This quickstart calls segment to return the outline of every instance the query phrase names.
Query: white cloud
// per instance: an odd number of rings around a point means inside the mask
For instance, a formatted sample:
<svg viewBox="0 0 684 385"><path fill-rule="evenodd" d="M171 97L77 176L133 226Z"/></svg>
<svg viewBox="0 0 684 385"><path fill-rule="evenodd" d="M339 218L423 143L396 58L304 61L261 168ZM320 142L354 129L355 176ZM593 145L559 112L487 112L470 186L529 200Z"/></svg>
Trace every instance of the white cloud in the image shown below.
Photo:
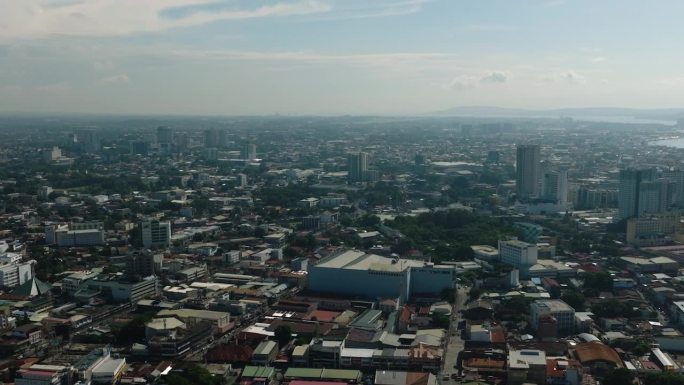
<svg viewBox="0 0 684 385"><path fill-rule="evenodd" d="M684 77L673 77L669 78L666 78L656 81L656 84L659 86L671 87L676 88L681 88L684 84Z"/></svg>
<svg viewBox="0 0 684 385"><path fill-rule="evenodd" d="M121 84L121 83L125 84L130 82L130 77L126 74L118 74L110 76L100 79L101 82L107 84Z"/></svg>
<svg viewBox="0 0 684 385"><path fill-rule="evenodd" d="M519 27L510 25L502 24L488 24L484 23L482 24L470 24L465 27L468 31L477 32L502 32L515 31Z"/></svg>
<svg viewBox="0 0 684 385"><path fill-rule="evenodd" d="M356 19L401 16L416 13L422 11L424 5L435 0L375 0L362 2L361 6L348 5L350 1L344 2L339 2L340 7L336 7L330 12L322 17L324 19Z"/></svg>
<svg viewBox="0 0 684 385"><path fill-rule="evenodd" d="M0 0L0 41L35 39L58 36L99 37L104 36L118 36L149 32L156 32L174 28L200 25L212 22L274 17L309 16L316 16L328 19L347 19L385 17L405 15L421 11L425 4L435 0L375 0L371 2L362 1L304 0L274 0L264 5L256 5L249 0L240 4L218 0L70 0L55 2L55 0ZM189 11L171 16L177 10Z"/></svg>
<svg viewBox="0 0 684 385"><path fill-rule="evenodd" d="M507 80L507 75L504 73L499 71L495 71L481 78L480 81L481 84L494 84L505 83Z"/></svg>
<svg viewBox="0 0 684 385"><path fill-rule="evenodd" d="M559 6L566 4L566 0L551 0L547 1L543 4L546 6L552 7Z"/></svg>
<svg viewBox="0 0 684 385"><path fill-rule="evenodd" d="M49 0L0 0L0 40L30 39L64 35L71 36L115 36L158 31L179 27L198 25L216 21L304 15L331 11L331 6L319 0L304 0L282 1L267 5L209 12L205 11L198 11L182 17L173 18L163 17L161 13L175 8L204 5L217 2L217 0L98 0L64 2L56 6Z"/></svg>
<svg viewBox="0 0 684 385"><path fill-rule="evenodd" d="M468 75L461 75L454 78L447 84L446 88L454 90L458 90L475 88L477 85L477 80L475 77Z"/></svg>
<svg viewBox="0 0 684 385"><path fill-rule="evenodd" d="M595 63L599 63L603 62L607 60L607 58L602 56L598 56L591 59L592 62Z"/></svg>
<svg viewBox="0 0 684 385"><path fill-rule="evenodd" d="M568 70L559 74L559 78L564 81L571 83L578 83L580 84L585 82L586 81L585 77L579 74L572 70Z"/></svg>
<svg viewBox="0 0 684 385"><path fill-rule="evenodd" d="M563 83L578 84L582 84L586 83L586 78L573 70L568 70L545 76L541 78L542 83Z"/></svg>

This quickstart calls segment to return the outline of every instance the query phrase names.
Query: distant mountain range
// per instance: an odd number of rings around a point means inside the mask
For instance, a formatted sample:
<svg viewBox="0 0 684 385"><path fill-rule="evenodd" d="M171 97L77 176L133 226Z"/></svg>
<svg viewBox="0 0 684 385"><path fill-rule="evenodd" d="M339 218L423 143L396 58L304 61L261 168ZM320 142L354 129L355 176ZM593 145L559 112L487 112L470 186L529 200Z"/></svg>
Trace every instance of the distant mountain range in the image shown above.
<svg viewBox="0 0 684 385"><path fill-rule="evenodd" d="M605 108L601 107L593 108L570 108L539 110L527 109L507 108L491 106L463 106L430 113L427 115L440 116L458 116L481 117L518 117L522 118L543 117L585 117L589 118L594 117L625 117L643 119L647 119L676 120L684 117L684 108L652 109L612 108Z"/></svg>

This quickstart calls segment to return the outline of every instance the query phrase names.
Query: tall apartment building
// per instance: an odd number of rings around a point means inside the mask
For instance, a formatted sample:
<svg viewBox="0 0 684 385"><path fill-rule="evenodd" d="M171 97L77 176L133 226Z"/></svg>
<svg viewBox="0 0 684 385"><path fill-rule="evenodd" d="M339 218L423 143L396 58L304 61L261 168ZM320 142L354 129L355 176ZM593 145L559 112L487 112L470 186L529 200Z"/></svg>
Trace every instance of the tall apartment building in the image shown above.
<svg viewBox="0 0 684 385"><path fill-rule="evenodd" d="M674 197L673 202L679 209L684 208L684 170L674 169L662 171L662 177L669 181L674 183Z"/></svg>
<svg viewBox="0 0 684 385"><path fill-rule="evenodd" d="M348 180L350 183L361 182L365 180L365 176L368 172L368 154L364 152L358 152L356 153L349 153L348 156L347 166L348 172Z"/></svg>
<svg viewBox="0 0 684 385"><path fill-rule="evenodd" d="M551 200L558 204L565 205L568 201L568 172L565 170L554 170L545 172L542 181L542 195L544 199Z"/></svg>
<svg viewBox="0 0 684 385"><path fill-rule="evenodd" d="M540 182L541 174L540 165L540 147L537 145L517 145L516 164L516 192L518 196L523 198L536 197L540 195Z"/></svg>
<svg viewBox="0 0 684 385"><path fill-rule="evenodd" d="M90 153L94 153L99 152L102 148L101 140L100 135L98 131L93 129L86 129L82 130L78 130L76 133L76 139L78 144L82 151Z"/></svg>
<svg viewBox="0 0 684 385"><path fill-rule="evenodd" d="M205 147L213 148L214 147L218 147L219 145L219 130L214 128L210 129L208 129L204 130L204 143Z"/></svg>
<svg viewBox="0 0 684 385"><path fill-rule="evenodd" d="M140 222L139 226L141 234L142 245L146 248L162 248L170 246L171 234L171 226L170 222L162 222L155 220L146 220Z"/></svg>
<svg viewBox="0 0 684 385"><path fill-rule="evenodd" d="M638 215L661 213L669 209L675 202L676 184L668 179L661 178L656 180L642 182L639 187Z"/></svg>
<svg viewBox="0 0 684 385"><path fill-rule="evenodd" d="M174 142L174 131L170 128L165 126L161 126L157 128L157 133L156 137L157 141L157 145L159 152L164 153L169 153L172 151Z"/></svg>
<svg viewBox="0 0 684 385"><path fill-rule="evenodd" d="M241 152L241 159L248 160L253 160L257 159L256 145L252 143L247 143L244 147Z"/></svg>
<svg viewBox="0 0 684 385"><path fill-rule="evenodd" d="M640 212L639 206L650 200L653 194L650 192L651 186L647 184L642 188L642 183L655 181L656 177L656 170L652 169L628 169L620 170L619 177L618 212L617 221L628 218L638 216ZM639 198L642 192L648 195L648 198Z"/></svg>

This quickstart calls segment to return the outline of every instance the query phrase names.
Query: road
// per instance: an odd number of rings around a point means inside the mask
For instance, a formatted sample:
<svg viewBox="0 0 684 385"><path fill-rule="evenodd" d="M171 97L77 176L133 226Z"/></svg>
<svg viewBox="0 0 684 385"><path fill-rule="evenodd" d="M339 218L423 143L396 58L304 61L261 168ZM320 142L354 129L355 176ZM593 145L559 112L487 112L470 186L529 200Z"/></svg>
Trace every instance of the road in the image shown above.
<svg viewBox="0 0 684 385"><path fill-rule="evenodd" d="M464 349L464 342L460 337L460 331L456 330L458 323L462 320L460 311L465 309L465 303L468 297L469 287L464 287L459 285L452 315L451 326L444 354L443 369L440 378L441 382L445 384L451 383L452 384L456 383L453 379L443 380L443 375L455 372L454 366L456 362L458 354Z"/></svg>

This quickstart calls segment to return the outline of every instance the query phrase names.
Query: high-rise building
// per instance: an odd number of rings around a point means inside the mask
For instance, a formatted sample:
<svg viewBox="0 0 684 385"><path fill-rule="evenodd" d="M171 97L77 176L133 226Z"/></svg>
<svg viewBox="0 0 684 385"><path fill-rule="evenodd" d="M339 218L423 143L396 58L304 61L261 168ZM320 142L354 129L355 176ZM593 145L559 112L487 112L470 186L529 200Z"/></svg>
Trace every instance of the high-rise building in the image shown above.
<svg viewBox="0 0 684 385"><path fill-rule="evenodd" d="M148 248L167 247L170 245L171 233L171 227L170 222L162 222L155 220L146 220L139 223L143 248Z"/></svg>
<svg viewBox="0 0 684 385"><path fill-rule="evenodd" d="M132 276L146 277L155 274L155 256L150 253L143 253L141 254L136 254L129 256L126 262L125 271L127 275Z"/></svg>
<svg viewBox="0 0 684 385"><path fill-rule="evenodd" d="M247 185L247 175L243 173L240 173L236 175L236 182L238 187L246 187Z"/></svg>
<svg viewBox="0 0 684 385"><path fill-rule="evenodd" d="M174 142L174 131L170 128L165 126L161 126L157 128L157 145L160 153L169 153L172 151Z"/></svg>
<svg viewBox="0 0 684 385"><path fill-rule="evenodd" d="M130 141L129 144L129 150L130 154L135 155L140 155L147 156L149 153L149 149L150 145L147 141L137 140L135 141Z"/></svg>
<svg viewBox="0 0 684 385"><path fill-rule="evenodd" d="M219 145L219 130L212 128L213 129L208 129L204 131L204 143L205 147L218 147Z"/></svg>
<svg viewBox="0 0 684 385"><path fill-rule="evenodd" d="M674 183L662 178L654 181L644 181L639 186L639 190L638 215L660 213L666 211L671 205L673 198Z"/></svg>
<svg viewBox="0 0 684 385"><path fill-rule="evenodd" d="M674 184L674 189L672 192L673 195L672 200L672 204L677 206L679 209L684 208L684 171L677 169L672 169L663 171L662 176Z"/></svg>
<svg viewBox="0 0 684 385"><path fill-rule="evenodd" d="M488 151L487 156L486 162L489 163L495 164L500 162L500 154L499 152L495 150L490 150L492 151Z"/></svg>
<svg viewBox="0 0 684 385"><path fill-rule="evenodd" d="M518 197L525 198L535 197L539 196L540 184L540 147L537 145L520 145L517 147L516 166L516 190Z"/></svg>
<svg viewBox="0 0 684 385"><path fill-rule="evenodd" d="M83 130L78 130L76 134L76 139L78 144L82 151L89 153L93 153L98 152L102 149L100 136L97 130L91 129L85 129Z"/></svg>
<svg viewBox="0 0 684 385"><path fill-rule="evenodd" d="M645 182L651 182L655 180L656 174L655 169L628 169L620 170L619 179L618 212L617 221L637 216L642 212L639 207L641 202L642 205L650 205L651 197L655 194L651 191L654 187L647 184L642 189L641 184ZM647 197L640 198L641 192L646 193Z"/></svg>
<svg viewBox="0 0 684 385"><path fill-rule="evenodd" d="M368 171L368 154L363 152L359 152L355 153L349 153L347 166L348 170L348 180L350 183L361 182L365 180L365 175Z"/></svg>
<svg viewBox="0 0 684 385"><path fill-rule="evenodd" d="M218 143L219 147L227 147L228 143L228 138L227 134L225 130L219 130L218 133Z"/></svg>
<svg viewBox="0 0 684 385"><path fill-rule="evenodd" d="M247 143L244 147L241 152L241 158L245 160L253 160L257 159L256 145L252 143Z"/></svg>
<svg viewBox="0 0 684 385"><path fill-rule="evenodd" d="M554 201L556 203L562 205L568 203L568 193L567 170L554 170L552 171L545 172L542 181L542 186L543 198Z"/></svg>

